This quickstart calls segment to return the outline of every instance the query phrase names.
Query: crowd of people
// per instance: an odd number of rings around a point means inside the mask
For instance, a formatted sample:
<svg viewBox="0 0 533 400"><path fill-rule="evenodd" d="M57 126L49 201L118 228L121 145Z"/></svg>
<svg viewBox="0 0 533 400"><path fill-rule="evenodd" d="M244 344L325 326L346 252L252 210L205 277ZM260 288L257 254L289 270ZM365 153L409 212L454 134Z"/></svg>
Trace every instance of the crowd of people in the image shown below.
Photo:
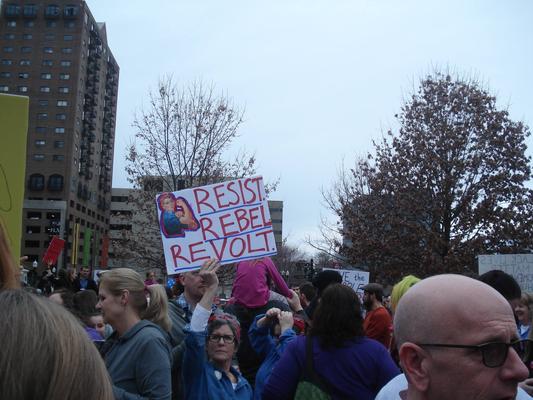
<svg viewBox="0 0 533 400"><path fill-rule="evenodd" d="M91 277L89 268L46 275L46 284L40 294L21 288L15 265L0 226L0 333L4 343L0 348L0 373L0 398L11 399L187 399L379 399L437 399L528 399L533 392L532 297L522 291L514 279L502 271L491 271L475 279L459 275L445 274L422 279L408 275L394 286L388 303L382 286L375 282L364 285L361 299L352 288L343 284L341 274L332 270L323 270L312 281L290 289L270 258L243 261L237 265L231 299L223 306L216 301L219 290L218 270L222 268L217 260L209 260L197 271L179 274L173 291L160 285L151 271L144 277L129 268L111 269L101 275L98 284Z"/></svg>

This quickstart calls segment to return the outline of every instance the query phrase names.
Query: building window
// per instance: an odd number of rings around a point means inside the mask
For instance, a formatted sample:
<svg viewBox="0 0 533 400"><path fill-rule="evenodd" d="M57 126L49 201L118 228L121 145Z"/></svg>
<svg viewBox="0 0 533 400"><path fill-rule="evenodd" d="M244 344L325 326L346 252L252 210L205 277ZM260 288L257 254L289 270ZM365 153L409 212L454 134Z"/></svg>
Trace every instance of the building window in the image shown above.
<svg viewBox="0 0 533 400"><path fill-rule="evenodd" d="M66 28L74 28L75 26L75 22L73 21L65 21L64 26Z"/></svg>
<svg viewBox="0 0 533 400"><path fill-rule="evenodd" d="M32 34L23 34L23 39L26 40L32 40L33 36Z"/></svg>
<svg viewBox="0 0 533 400"><path fill-rule="evenodd" d="M35 146L40 147L42 147L46 145L46 141L41 139L37 140L35 140Z"/></svg>
<svg viewBox="0 0 533 400"><path fill-rule="evenodd" d="M46 133L47 131L47 127L38 127L40 126L36 127L36 132L42 134Z"/></svg>
<svg viewBox="0 0 533 400"><path fill-rule="evenodd" d="M52 74L50 73L41 73L41 79L48 80L52 79Z"/></svg>
<svg viewBox="0 0 533 400"><path fill-rule="evenodd" d="M64 100L58 100L57 103L57 107L67 107L68 105L68 101Z"/></svg>
<svg viewBox="0 0 533 400"><path fill-rule="evenodd" d="M45 86L41 86L40 88L40 92L45 93L49 93L50 91L50 87Z"/></svg>
<svg viewBox="0 0 533 400"><path fill-rule="evenodd" d="M8 4L5 9L5 16L8 17L16 17L20 15L20 6L13 4Z"/></svg>
<svg viewBox="0 0 533 400"><path fill-rule="evenodd" d="M37 15L37 6L34 4L27 4L23 6L23 15L26 17L36 17Z"/></svg>
<svg viewBox="0 0 533 400"><path fill-rule="evenodd" d="M74 5L66 5L64 8L63 13L64 17L76 17L78 14L78 6Z"/></svg>
<svg viewBox="0 0 533 400"><path fill-rule="evenodd" d="M49 41L54 40L55 40L55 34L49 33L45 35L45 40Z"/></svg>
<svg viewBox="0 0 533 400"><path fill-rule="evenodd" d="M49 104L48 100L39 100L38 102L39 106L44 107L48 106L48 102Z"/></svg>
<svg viewBox="0 0 533 400"><path fill-rule="evenodd" d="M69 80L70 78L70 74L65 73L61 73L59 77L61 81L62 80Z"/></svg>
<svg viewBox="0 0 533 400"><path fill-rule="evenodd" d="M8 40L12 40L15 39L15 34L13 33L8 33L4 35L4 39Z"/></svg>
<svg viewBox="0 0 533 400"><path fill-rule="evenodd" d="M49 177L48 184L48 190L53 191L59 191L63 190L63 182L64 180L62 175L54 174Z"/></svg>
<svg viewBox="0 0 533 400"><path fill-rule="evenodd" d="M51 47L44 47L43 50L44 53L48 54L52 54L53 52L53 48Z"/></svg>
<svg viewBox="0 0 533 400"><path fill-rule="evenodd" d="M40 241L36 240L25 240L25 247L28 248L39 248L40 246Z"/></svg>
<svg viewBox="0 0 533 400"><path fill-rule="evenodd" d="M9 72L0 72L0 78L9 78L11 77L11 73Z"/></svg>
<svg viewBox="0 0 533 400"><path fill-rule="evenodd" d="M34 21L24 21L24 27L34 27Z"/></svg>
<svg viewBox="0 0 533 400"><path fill-rule="evenodd" d="M64 35L64 41L72 41L73 39L73 35Z"/></svg>
<svg viewBox="0 0 533 400"><path fill-rule="evenodd" d="M63 127L56 127L54 132L57 134L64 134L65 132L65 128Z"/></svg>
<svg viewBox="0 0 533 400"><path fill-rule="evenodd" d="M47 21L46 24L47 27L52 28L57 26L57 25L56 21Z"/></svg>
<svg viewBox="0 0 533 400"><path fill-rule="evenodd" d="M19 73L18 77L20 78L18 79L28 79L29 77L29 73Z"/></svg>
<svg viewBox="0 0 533 400"><path fill-rule="evenodd" d="M42 62L42 66L53 66L53 61L51 60L43 60Z"/></svg>
<svg viewBox="0 0 533 400"><path fill-rule="evenodd" d="M51 5L47 5L45 9L45 17L59 17L60 13L60 10L58 5L52 4Z"/></svg>
<svg viewBox="0 0 533 400"><path fill-rule="evenodd" d="M71 48L62 48L61 50L63 54L71 54L73 51L73 49Z"/></svg>
<svg viewBox="0 0 533 400"><path fill-rule="evenodd" d="M59 114L56 114L56 120L66 120L66 114L62 114L63 113Z"/></svg>
<svg viewBox="0 0 533 400"><path fill-rule="evenodd" d="M40 120L47 120L48 118L48 114L46 113L38 113L37 115L37 119Z"/></svg>
<svg viewBox="0 0 533 400"><path fill-rule="evenodd" d="M8 59L2 59L1 64L4 65L12 65L12 60Z"/></svg>
<svg viewBox="0 0 533 400"><path fill-rule="evenodd" d="M42 218L42 213L40 212L27 212L27 219L34 220L38 220ZM31 176L30 177L30 189L31 187L32 178L38 176L42 178L42 187L40 190L44 189L44 176L39 174L35 174Z"/></svg>
<svg viewBox="0 0 533 400"><path fill-rule="evenodd" d="M21 53L31 53L32 49L31 47L22 47L21 49Z"/></svg>
<svg viewBox="0 0 533 400"><path fill-rule="evenodd" d="M29 66L31 65L31 61L26 59L23 59L19 61L19 65L22 66Z"/></svg>
<svg viewBox="0 0 533 400"><path fill-rule="evenodd" d="M28 91L28 87L26 86L18 86L18 92L23 93L29 92Z"/></svg>
<svg viewBox="0 0 533 400"><path fill-rule="evenodd" d="M5 46L4 48L3 46L3 52L8 53L14 52L13 51L13 47L9 46Z"/></svg>
<svg viewBox="0 0 533 400"><path fill-rule="evenodd" d="M33 160L38 161L43 161L45 159L45 155L43 154L34 154L33 156Z"/></svg>
<svg viewBox="0 0 533 400"><path fill-rule="evenodd" d="M60 63L61 66L64 67L70 67L71 65L71 61L67 60L62 60Z"/></svg>
<svg viewBox="0 0 533 400"><path fill-rule="evenodd" d="M7 27L16 27L17 23L16 25L16 21L8 21L7 23Z"/></svg>
<svg viewBox="0 0 533 400"><path fill-rule="evenodd" d="M44 188L45 177L41 174L32 174L29 179L29 189L34 191L43 190ZM38 218L32 218L29 214L28 217L30 219L40 219L40 212Z"/></svg>
<svg viewBox="0 0 533 400"><path fill-rule="evenodd" d="M58 140L54 142L54 147L57 148L64 148L64 144L65 144L63 140Z"/></svg>
<svg viewBox="0 0 533 400"><path fill-rule="evenodd" d="M69 93L69 88L67 87L59 87L58 92L61 93Z"/></svg>
<svg viewBox="0 0 533 400"><path fill-rule="evenodd" d="M0 85L0 92L7 92L9 91L9 87L6 85Z"/></svg>
<svg viewBox="0 0 533 400"><path fill-rule="evenodd" d="M65 157L64 155L53 155L53 161L64 161Z"/></svg>
<svg viewBox="0 0 533 400"><path fill-rule="evenodd" d="M26 229L26 233L29 234L37 234L41 232L41 227L39 226L27 226Z"/></svg>

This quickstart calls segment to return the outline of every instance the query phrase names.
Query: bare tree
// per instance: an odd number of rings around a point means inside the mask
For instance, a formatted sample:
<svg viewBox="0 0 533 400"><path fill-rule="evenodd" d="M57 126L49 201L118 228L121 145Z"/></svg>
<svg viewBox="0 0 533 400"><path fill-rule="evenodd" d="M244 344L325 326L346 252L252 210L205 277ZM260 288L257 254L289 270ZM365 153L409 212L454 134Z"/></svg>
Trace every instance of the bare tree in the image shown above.
<svg viewBox="0 0 533 400"><path fill-rule="evenodd" d="M405 103L397 116L400 126L398 134L388 131L388 137L375 146L375 154L369 154L368 160L357 162L359 168L352 170L346 182L341 179L333 189L327 205L339 215L339 232L345 240L337 248L351 263L368 265L375 280L397 280L402 274L413 273L422 276L445 272L476 273L475 258L477 254L489 253L530 252L533 246L533 192L524 185L531 177L530 159L525 153L529 128L521 122L510 120L508 110L498 109L495 98L476 81L446 74L436 73L423 79L419 87Z"/></svg>
<svg viewBox="0 0 533 400"><path fill-rule="evenodd" d="M149 107L136 115L133 124L135 131L135 141L128 147L126 172L135 189L129 199L135 211L132 221L134 225L132 231L123 231L121 239L113 241L114 255L130 260L139 267L164 268L165 264L154 201L156 194L165 191L174 191L255 174L255 157L242 152L232 158L228 158L226 154L232 142L238 135L238 129L243 121L243 110L236 106L227 95L217 93L212 85L207 87L199 81L185 88L179 88L169 76L159 81L157 89L149 94ZM272 190L275 184L266 189Z"/></svg>

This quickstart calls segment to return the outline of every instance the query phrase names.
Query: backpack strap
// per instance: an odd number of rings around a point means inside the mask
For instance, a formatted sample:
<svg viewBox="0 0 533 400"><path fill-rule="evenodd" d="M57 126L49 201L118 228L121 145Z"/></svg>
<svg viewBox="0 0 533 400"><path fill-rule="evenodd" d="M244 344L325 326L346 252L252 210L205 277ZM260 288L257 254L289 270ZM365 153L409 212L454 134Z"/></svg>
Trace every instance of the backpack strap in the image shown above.
<svg viewBox="0 0 533 400"><path fill-rule="evenodd" d="M306 342L305 367L305 371L304 375L306 376L308 381L315 385L330 396L335 395L336 398L342 399L345 397L340 394L338 390L326 380L316 372L314 368L313 359L313 336L306 336Z"/></svg>

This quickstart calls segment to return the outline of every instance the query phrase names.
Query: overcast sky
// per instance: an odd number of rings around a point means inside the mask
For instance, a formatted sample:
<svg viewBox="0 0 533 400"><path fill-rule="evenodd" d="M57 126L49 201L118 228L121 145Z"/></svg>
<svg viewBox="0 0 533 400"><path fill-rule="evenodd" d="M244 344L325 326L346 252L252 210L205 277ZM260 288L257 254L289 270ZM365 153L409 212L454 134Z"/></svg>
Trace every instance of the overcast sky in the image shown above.
<svg viewBox="0 0 533 400"><path fill-rule="evenodd" d="M113 187L128 187L124 167L125 148L134 133L131 125L135 111L141 108L149 90L155 87L160 76L171 74L183 86L200 79L226 92L236 103L246 109L245 120L234 148L256 153L259 173L269 182L280 177L280 186L270 199L284 201L283 233L291 244L309 250L302 242L307 235L316 236L322 215L334 221L322 204L320 190L332 184L343 160L347 164L372 149L372 141L394 124L394 114L399 111L403 98L412 91L420 77L436 68L448 68L479 78L496 94L502 107L509 107L512 118L522 120L531 127L533 120L533 23L533 1L448 0L438 1L358 0L298 1L288 0L240 1L86 0L96 20L106 23L109 44L120 66L120 75Z"/></svg>

